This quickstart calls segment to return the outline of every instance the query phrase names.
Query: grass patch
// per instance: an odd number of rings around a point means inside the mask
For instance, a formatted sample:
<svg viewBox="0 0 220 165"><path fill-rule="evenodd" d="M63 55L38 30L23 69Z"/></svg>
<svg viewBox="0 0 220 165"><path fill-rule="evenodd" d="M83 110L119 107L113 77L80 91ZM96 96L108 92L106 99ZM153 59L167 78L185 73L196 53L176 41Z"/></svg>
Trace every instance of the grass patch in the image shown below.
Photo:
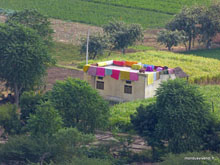
<svg viewBox="0 0 220 165"><path fill-rule="evenodd" d="M129 49L133 49L137 51L143 51L152 50L156 50L154 49L156 48L142 45L134 45L136 46L131 46L127 48Z"/></svg>
<svg viewBox="0 0 220 165"><path fill-rule="evenodd" d="M76 64L80 63L83 60L85 60L85 55L80 55L79 47L75 46L75 45L63 43L57 42L55 42L54 45L54 47L52 51L52 55L55 59L57 63L57 64L62 65Z"/></svg>
<svg viewBox="0 0 220 165"><path fill-rule="evenodd" d="M181 9L182 7L187 6L191 6L195 4L199 4L208 5L210 4L211 0L171 0L85 0L99 3L102 3L114 5L127 7L136 8L154 11L170 14L174 14L178 13Z"/></svg>
<svg viewBox="0 0 220 165"><path fill-rule="evenodd" d="M148 105L155 102L155 98L148 98L150 99L139 100L130 102L120 103L121 104L116 104L110 108L110 125L112 128L113 129L123 131L128 131L131 124L130 119L130 115L134 114L136 112L137 106L138 108L141 104L146 105Z"/></svg>
<svg viewBox="0 0 220 165"><path fill-rule="evenodd" d="M182 53L182 54L186 54L191 55L203 57L216 59L220 60L220 48L215 48L217 49L206 50L208 49L204 50L195 50Z"/></svg>
<svg viewBox="0 0 220 165"><path fill-rule="evenodd" d="M214 109L214 113L215 115L218 119L220 122L220 85L208 85L204 86L199 86L200 89L206 98L209 104L211 105L213 101Z"/></svg>
<svg viewBox="0 0 220 165"><path fill-rule="evenodd" d="M145 64L151 64L156 65L167 66L171 68L180 67L190 76L188 80L192 83L208 84L209 83L219 83L220 81L220 61L215 59L200 57L192 55L186 55L175 53L163 51L147 51L145 52L141 52L122 55L123 54L114 54L109 57L106 58L102 57L94 61L90 61L89 63L114 59L115 60L122 60L137 61L141 62Z"/></svg>
<svg viewBox="0 0 220 165"><path fill-rule="evenodd" d="M149 27L147 28L163 27L173 16L168 14L155 12L155 11L142 10L133 8L129 8L121 6L111 6L113 5L95 3L90 1L74 0L33 0L1 0L0 4L0 8L7 9L17 10L30 9L36 9L41 13L50 17L64 20L68 20L78 22L90 24L100 26L107 23L111 20L121 20L130 23L140 23L144 28Z"/></svg>

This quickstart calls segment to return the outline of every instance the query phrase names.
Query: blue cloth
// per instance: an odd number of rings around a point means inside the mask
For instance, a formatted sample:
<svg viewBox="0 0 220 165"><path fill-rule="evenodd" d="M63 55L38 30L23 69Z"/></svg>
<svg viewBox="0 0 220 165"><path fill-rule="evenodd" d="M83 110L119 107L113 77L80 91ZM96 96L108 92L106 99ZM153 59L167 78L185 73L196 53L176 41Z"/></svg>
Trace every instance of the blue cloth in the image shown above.
<svg viewBox="0 0 220 165"><path fill-rule="evenodd" d="M158 80L157 79L157 72L155 72L153 73L154 81Z"/></svg>
<svg viewBox="0 0 220 165"><path fill-rule="evenodd" d="M105 75L112 75L112 69L107 69L106 67L105 71Z"/></svg>
<svg viewBox="0 0 220 165"><path fill-rule="evenodd" d="M153 67L152 68L153 70L155 66L153 65L144 64L143 67L146 68L149 66Z"/></svg>

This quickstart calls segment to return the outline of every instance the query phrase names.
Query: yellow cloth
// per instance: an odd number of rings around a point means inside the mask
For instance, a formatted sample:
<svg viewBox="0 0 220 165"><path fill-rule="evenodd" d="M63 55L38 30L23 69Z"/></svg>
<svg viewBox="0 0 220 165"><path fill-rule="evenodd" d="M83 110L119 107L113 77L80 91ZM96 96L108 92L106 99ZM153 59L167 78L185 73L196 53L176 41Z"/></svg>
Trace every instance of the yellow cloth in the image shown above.
<svg viewBox="0 0 220 165"><path fill-rule="evenodd" d="M120 79L123 80L130 80L130 72L122 71L120 71Z"/></svg>
<svg viewBox="0 0 220 165"><path fill-rule="evenodd" d="M137 64L139 62L131 61L127 61L125 62L126 66L130 67L134 64Z"/></svg>
<svg viewBox="0 0 220 165"><path fill-rule="evenodd" d="M99 62L98 65L98 66L102 67L100 66L106 66L108 64L105 62Z"/></svg>
<svg viewBox="0 0 220 165"><path fill-rule="evenodd" d="M148 85L152 84L153 83L153 79L154 79L153 73L149 73L148 76Z"/></svg>
<svg viewBox="0 0 220 165"><path fill-rule="evenodd" d="M142 67L142 66L137 64L133 64L131 67L132 69L137 70L141 69Z"/></svg>
<svg viewBox="0 0 220 165"><path fill-rule="evenodd" d="M85 72L87 72L90 66L90 64L86 64L88 65L84 65L83 70Z"/></svg>

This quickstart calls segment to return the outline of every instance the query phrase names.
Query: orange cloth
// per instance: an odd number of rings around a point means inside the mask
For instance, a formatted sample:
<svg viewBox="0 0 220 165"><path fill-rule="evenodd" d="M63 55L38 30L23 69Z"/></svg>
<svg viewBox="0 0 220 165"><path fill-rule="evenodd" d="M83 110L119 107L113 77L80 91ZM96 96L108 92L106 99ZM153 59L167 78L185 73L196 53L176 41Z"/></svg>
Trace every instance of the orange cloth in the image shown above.
<svg viewBox="0 0 220 165"><path fill-rule="evenodd" d="M126 66L130 67L134 64L137 64L139 62L131 61L127 61L125 62Z"/></svg>

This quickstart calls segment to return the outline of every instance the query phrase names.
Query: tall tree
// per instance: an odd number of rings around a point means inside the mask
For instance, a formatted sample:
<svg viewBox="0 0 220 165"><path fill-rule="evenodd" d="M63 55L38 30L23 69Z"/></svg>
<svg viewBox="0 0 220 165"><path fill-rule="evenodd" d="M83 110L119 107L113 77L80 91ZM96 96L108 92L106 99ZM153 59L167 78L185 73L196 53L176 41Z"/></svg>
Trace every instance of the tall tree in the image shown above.
<svg viewBox="0 0 220 165"><path fill-rule="evenodd" d="M136 41L140 41L142 39L143 35L142 27L138 24L131 24L129 25L123 22L119 22L115 21L117 22L111 22L103 27L104 32L110 37L110 43L112 44L112 48L116 50L122 50L123 55L125 52L125 48L129 47L127 46L132 46Z"/></svg>
<svg viewBox="0 0 220 165"><path fill-rule="evenodd" d="M29 10L28 9L21 11L16 11L12 13L14 14L9 15L6 21L6 24L12 25L15 23L23 24L23 25L31 28L37 31L37 32L44 40L47 45L51 45L52 43L52 36L53 30L50 26L51 24L47 16L43 15L36 10Z"/></svg>
<svg viewBox="0 0 220 165"><path fill-rule="evenodd" d="M157 41L160 42L160 43L165 45L168 49L170 51L173 46L177 46L178 44L183 42L184 38L184 36L182 32L175 30L176 31L162 30L164 31L160 31L158 36Z"/></svg>
<svg viewBox="0 0 220 165"><path fill-rule="evenodd" d="M198 16L198 23L200 24L199 29L199 33L201 36L201 41L206 44L206 48L210 48L212 39L216 34L220 32L220 3L215 3L210 6L206 8L204 8L202 13L199 15Z"/></svg>
<svg viewBox="0 0 220 165"><path fill-rule="evenodd" d="M173 20L166 25L166 27L168 30L172 30L172 31L176 30L180 31L184 31L187 36L188 42L188 50L191 50L192 41L195 39L198 33L198 29L197 26L198 24L197 17L201 12L201 10L202 8L198 6L195 6L191 8L183 8L181 12L175 16Z"/></svg>
<svg viewBox="0 0 220 165"><path fill-rule="evenodd" d="M45 44L44 40L39 36L37 32L30 28L23 25L17 24L14 23L12 26L6 25L0 25L0 60L0 79L6 82L8 87L14 92L15 98L15 102L18 107L19 103L19 97L25 89L34 87L39 83L42 77L46 72L48 64L52 61L50 56L48 52L48 48Z"/></svg>
<svg viewBox="0 0 220 165"><path fill-rule="evenodd" d="M204 144L202 137L207 129L208 126L211 119L211 116L209 112L209 106L206 101L204 97L196 87L189 84L184 80L178 79L174 80L170 80L161 84L156 93L156 103L145 107L141 106L137 109L137 115L132 117L132 122L139 134L147 139L150 145L154 148L158 147L161 148L167 148L169 152L178 153L199 150Z"/></svg>

